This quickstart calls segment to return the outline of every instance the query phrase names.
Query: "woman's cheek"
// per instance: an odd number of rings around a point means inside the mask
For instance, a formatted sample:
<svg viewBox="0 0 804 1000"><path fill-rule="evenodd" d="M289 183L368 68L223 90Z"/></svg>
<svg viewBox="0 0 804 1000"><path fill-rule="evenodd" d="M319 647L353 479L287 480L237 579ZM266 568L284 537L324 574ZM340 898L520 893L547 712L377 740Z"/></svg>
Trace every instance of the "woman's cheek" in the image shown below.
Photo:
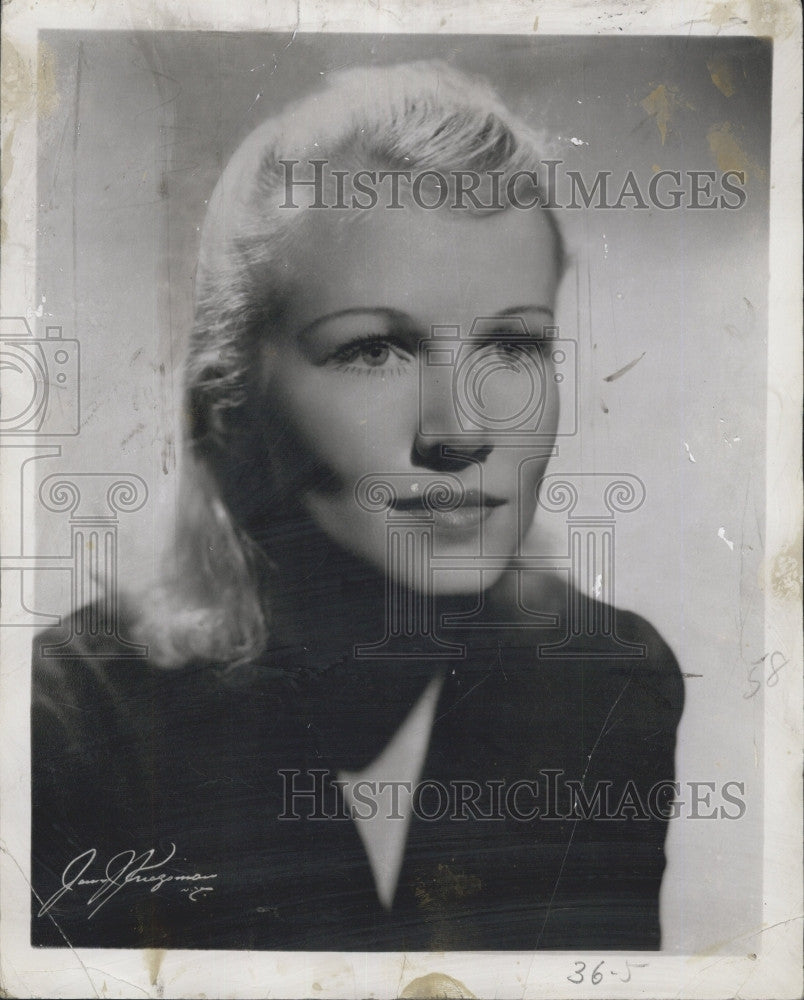
<svg viewBox="0 0 804 1000"><path fill-rule="evenodd" d="M519 479L517 503L520 511L522 528L526 534L529 529L537 510L539 484L545 473L549 463L548 458L528 462L524 474L520 475Z"/></svg>
<svg viewBox="0 0 804 1000"><path fill-rule="evenodd" d="M316 375L299 382L287 402L286 416L310 449L320 456L333 468L356 478L371 472L389 472L399 468L409 457L413 442L413 431L407 426L415 424L415 400L403 400L400 393L387 385L377 376L355 376L319 371ZM409 420L403 414L410 409Z"/></svg>

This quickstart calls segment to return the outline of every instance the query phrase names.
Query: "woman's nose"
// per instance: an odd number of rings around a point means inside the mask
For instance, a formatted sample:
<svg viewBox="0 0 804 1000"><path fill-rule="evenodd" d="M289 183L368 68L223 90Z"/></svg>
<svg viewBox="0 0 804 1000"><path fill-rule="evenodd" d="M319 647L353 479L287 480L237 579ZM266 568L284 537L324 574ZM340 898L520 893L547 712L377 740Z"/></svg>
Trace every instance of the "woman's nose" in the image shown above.
<svg viewBox="0 0 804 1000"><path fill-rule="evenodd" d="M462 440L459 435L448 441L423 437L417 434L412 451L411 461L414 467L443 472L458 472L473 464L483 463L494 448L490 443L481 444L467 439Z"/></svg>
<svg viewBox="0 0 804 1000"><path fill-rule="evenodd" d="M489 433L478 433L478 429L463 426L457 411L457 402L451 368L446 367L440 373L420 382L417 412L417 423L413 444L411 459L413 465L437 471L459 471L471 464L485 461L493 448Z"/></svg>

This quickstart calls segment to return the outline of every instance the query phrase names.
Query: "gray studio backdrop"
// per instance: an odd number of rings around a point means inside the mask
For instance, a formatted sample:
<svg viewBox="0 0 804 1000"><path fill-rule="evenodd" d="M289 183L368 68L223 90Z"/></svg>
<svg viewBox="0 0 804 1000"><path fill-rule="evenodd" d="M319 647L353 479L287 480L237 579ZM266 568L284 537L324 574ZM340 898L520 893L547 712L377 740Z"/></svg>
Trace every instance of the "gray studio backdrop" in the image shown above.
<svg viewBox="0 0 804 1000"><path fill-rule="evenodd" d="M760 584L764 522L768 153L770 122L770 47L751 39L300 35L48 31L39 36L44 58L53 70L54 88L39 117L37 337L50 324L80 343L80 434L58 438L62 454L27 463L22 488L33 492L52 472L126 473L142 477L148 496L140 510L118 514L120 588L148 586L176 514L182 353L190 323L195 259L205 204L229 155L253 126L341 66L436 57L489 79L509 105L545 133L544 154L591 178L602 169L647 180L659 170L745 170L746 203L738 210L565 210L559 216L573 260L563 286L558 319L562 334L578 343L580 419L578 434L562 442L551 472L628 472L645 482L645 504L617 521L616 601L650 619L672 646L686 675L687 704L680 731L677 778L683 782L744 782L746 810L741 820L682 819L672 823L662 904L665 948L681 952L740 945L739 935L761 924L762 800L762 698L763 600ZM44 616L62 613L71 603L68 558L25 580L27 606ZM70 518L41 508L36 526L38 554L70 556ZM532 545L542 552L562 549L566 528L561 515L539 514Z"/></svg>

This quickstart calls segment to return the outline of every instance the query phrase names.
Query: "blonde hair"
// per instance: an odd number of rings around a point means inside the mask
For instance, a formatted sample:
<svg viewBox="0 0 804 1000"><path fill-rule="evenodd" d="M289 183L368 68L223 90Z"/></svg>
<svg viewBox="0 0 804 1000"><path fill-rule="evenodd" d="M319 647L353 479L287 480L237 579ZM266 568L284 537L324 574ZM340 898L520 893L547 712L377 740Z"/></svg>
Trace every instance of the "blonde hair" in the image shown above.
<svg viewBox="0 0 804 1000"><path fill-rule="evenodd" d="M244 415L254 341L278 321L284 289L283 266L306 211L285 208L286 160L335 159L340 163L408 170L517 172L537 169L539 140L532 130L508 111L488 85L439 62L416 62L388 66L355 68L330 74L323 89L292 104L251 132L229 161L214 190L203 226L196 281L195 315L184 373L188 420L180 495L180 519L171 559L161 584L141 604L136 630L149 645L153 661L166 667L201 661L232 665L249 660L264 650L269 634L270 605L264 557L237 509L237 497L226 491L234 465L245 470L253 438ZM551 217L559 263L564 255L560 232Z"/></svg>

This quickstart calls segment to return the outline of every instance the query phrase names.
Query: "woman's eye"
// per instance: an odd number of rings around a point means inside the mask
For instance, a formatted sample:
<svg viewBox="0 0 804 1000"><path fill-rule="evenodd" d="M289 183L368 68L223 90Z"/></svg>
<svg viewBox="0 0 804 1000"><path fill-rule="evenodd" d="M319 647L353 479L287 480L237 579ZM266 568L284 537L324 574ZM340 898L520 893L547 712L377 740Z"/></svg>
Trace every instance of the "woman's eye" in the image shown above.
<svg viewBox="0 0 804 1000"><path fill-rule="evenodd" d="M391 337L373 336L353 340L337 349L331 356L331 360L337 368L366 371L373 369L394 368L411 359L409 353Z"/></svg>
<svg viewBox="0 0 804 1000"><path fill-rule="evenodd" d="M365 346L360 349L360 359L370 366L381 366L387 361L390 355L390 348L388 344L380 342L376 342Z"/></svg>

